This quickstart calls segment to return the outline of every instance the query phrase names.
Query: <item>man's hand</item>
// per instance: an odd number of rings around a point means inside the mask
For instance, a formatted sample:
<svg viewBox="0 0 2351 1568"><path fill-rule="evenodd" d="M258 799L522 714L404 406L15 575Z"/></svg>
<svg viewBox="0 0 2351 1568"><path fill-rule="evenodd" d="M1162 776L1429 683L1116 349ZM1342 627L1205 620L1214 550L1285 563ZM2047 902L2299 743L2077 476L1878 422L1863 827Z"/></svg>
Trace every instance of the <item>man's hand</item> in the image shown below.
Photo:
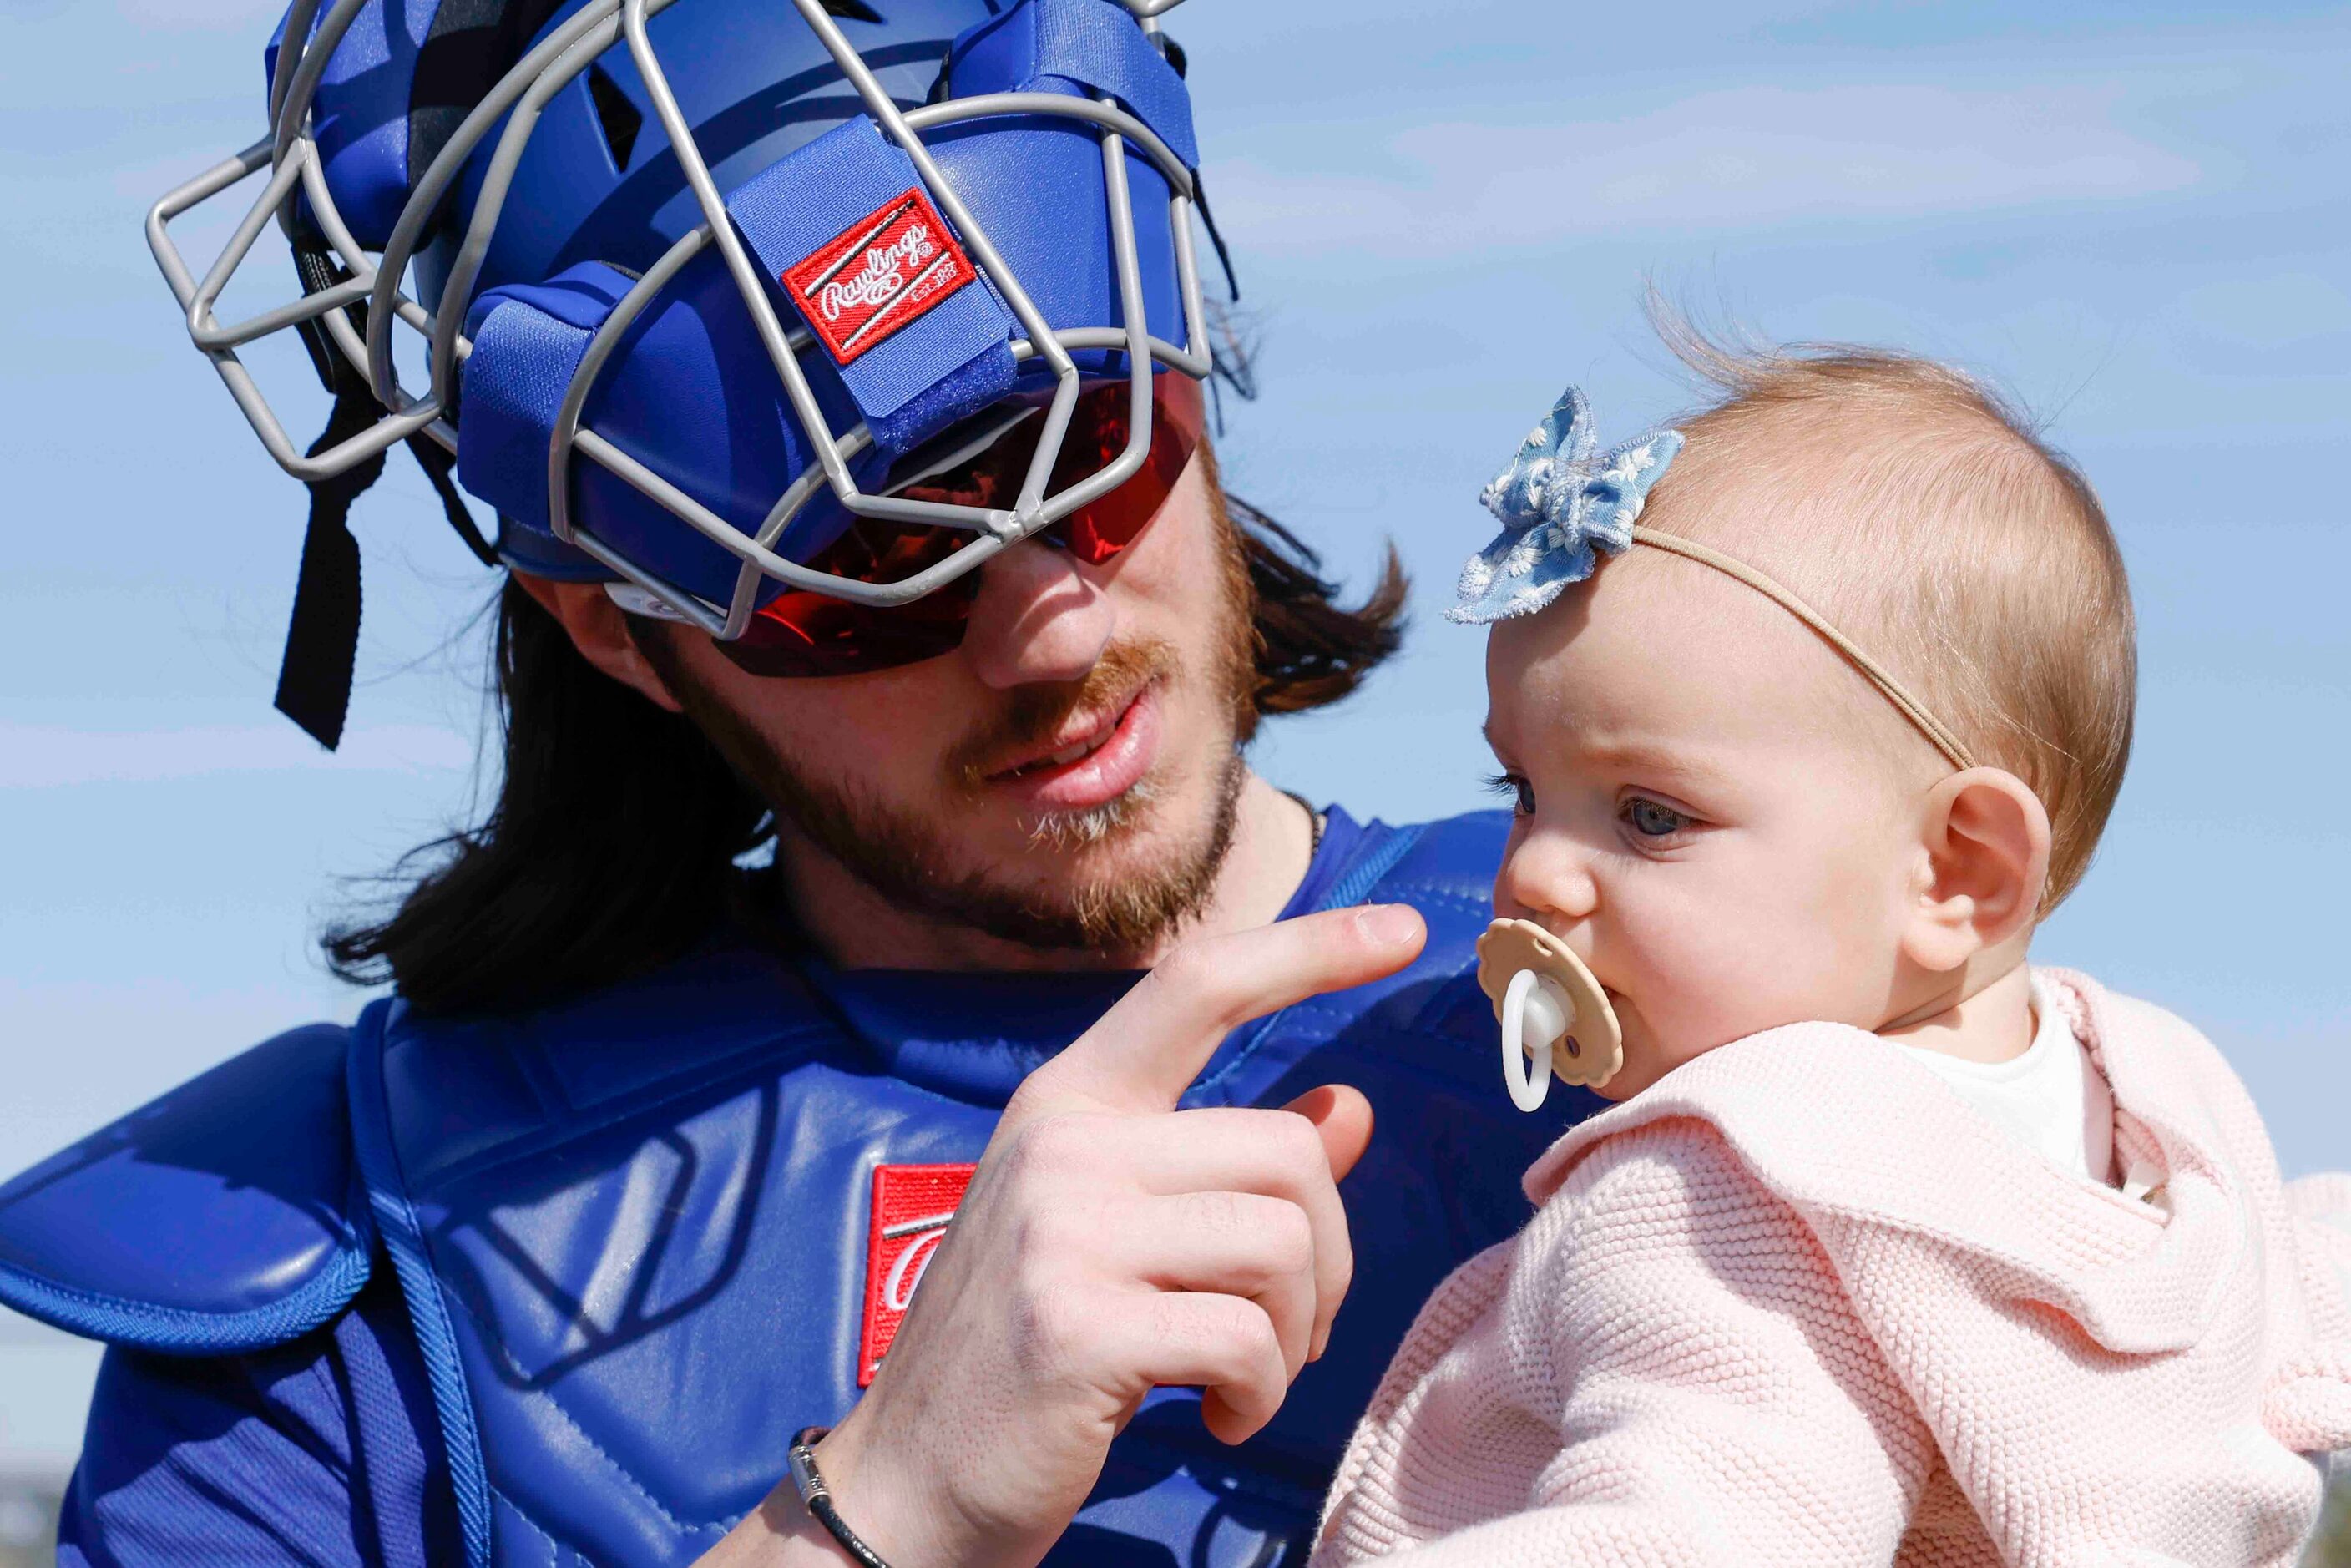
<svg viewBox="0 0 2351 1568"><path fill-rule="evenodd" d="M1032 1073L1012 1098L870 1391L817 1452L841 1514L894 1568L1026 1568L1056 1541L1098 1477L1110 1441L1155 1385L1200 1385L1208 1429L1226 1442L1241 1442L1273 1416L1300 1367L1321 1354L1352 1274L1352 1252L1337 1186L1370 1137L1370 1106L1351 1088L1319 1088L1282 1109L1172 1109L1228 1030L1307 997L1377 979L1411 961L1426 938L1416 912L1389 904L1330 912L1179 947L1074 1044ZM841 1562L808 1532L788 1485L705 1563Z"/></svg>

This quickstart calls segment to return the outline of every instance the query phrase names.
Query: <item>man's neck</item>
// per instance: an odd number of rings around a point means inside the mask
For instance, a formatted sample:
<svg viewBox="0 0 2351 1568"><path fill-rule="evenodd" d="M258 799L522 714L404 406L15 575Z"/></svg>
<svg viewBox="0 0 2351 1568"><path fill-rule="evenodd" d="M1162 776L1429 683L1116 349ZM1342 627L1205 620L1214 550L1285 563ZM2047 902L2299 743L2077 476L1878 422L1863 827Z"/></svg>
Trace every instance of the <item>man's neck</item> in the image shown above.
<svg viewBox="0 0 2351 1568"><path fill-rule="evenodd" d="M1304 878L1312 855L1314 833L1311 811L1251 772L1246 776L1236 807L1233 836L1208 899L1198 914L1144 949L1117 951L1034 948L977 929L911 912L889 900L813 843L790 834L779 839L777 859L796 926L838 967L978 971L1060 971L1149 967L1181 941L1267 925L1278 916Z"/></svg>

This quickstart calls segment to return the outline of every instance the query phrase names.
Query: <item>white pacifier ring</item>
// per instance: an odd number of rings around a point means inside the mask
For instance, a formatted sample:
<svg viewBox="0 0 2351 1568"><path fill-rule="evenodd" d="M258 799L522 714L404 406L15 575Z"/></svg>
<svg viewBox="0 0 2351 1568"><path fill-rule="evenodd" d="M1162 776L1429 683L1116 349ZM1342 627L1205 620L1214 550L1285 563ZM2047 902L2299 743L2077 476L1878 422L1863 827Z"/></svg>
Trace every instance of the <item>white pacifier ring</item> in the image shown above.
<svg viewBox="0 0 2351 1568"><path fill-rule="evenodd" d="M1573 1021L1572 1015L1557 1021L1539 1016L1546 1010L1558 1014L1556 992L1532 969L1520 969L1512 977L1505 994L1501 1019L1501 1052L1505 1081L1513 1102L1523 1112L1536 1112L1545 1102L1552 1072L1552 1045ZM1535 1001L1538 1018L1531 1020L1527 1016L1529 1000Z"/></svg>
<svg viewBox="0 0 2351 1568"><path fill-rule="evenodd" d="M1521 1111L1533 1112L1544 1103L1551 1077L1597 1089L1623 1066L1621 1027L1601 987L1579 957L1544 928L1521 919L1497 919L1479 941L1479 982L1494 1006L1500 1030L1505 1082L1513 1102Z"/></svg>

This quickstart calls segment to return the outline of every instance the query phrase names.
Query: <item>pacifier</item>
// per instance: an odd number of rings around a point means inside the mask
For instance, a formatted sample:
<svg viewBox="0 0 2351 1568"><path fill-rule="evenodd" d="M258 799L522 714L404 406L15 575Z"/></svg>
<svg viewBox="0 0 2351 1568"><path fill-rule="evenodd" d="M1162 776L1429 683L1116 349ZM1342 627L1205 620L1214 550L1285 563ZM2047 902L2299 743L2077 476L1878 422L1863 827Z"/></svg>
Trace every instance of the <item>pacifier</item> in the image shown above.
<svg viewBox="0 0 2351 1568"><path fill-rule="evenodd" d="M1500 1027L1504 1076L1513 1102L1523 1113L1538 1110L1544 1102L1552 1074L1569 1083L1597 1088L1606 1082L1623 1065L1621 1027L1601 987L1583 961L1547 929L1523 919L1498 918L1478 941L1479 983L1492 1002Z"/></svg>

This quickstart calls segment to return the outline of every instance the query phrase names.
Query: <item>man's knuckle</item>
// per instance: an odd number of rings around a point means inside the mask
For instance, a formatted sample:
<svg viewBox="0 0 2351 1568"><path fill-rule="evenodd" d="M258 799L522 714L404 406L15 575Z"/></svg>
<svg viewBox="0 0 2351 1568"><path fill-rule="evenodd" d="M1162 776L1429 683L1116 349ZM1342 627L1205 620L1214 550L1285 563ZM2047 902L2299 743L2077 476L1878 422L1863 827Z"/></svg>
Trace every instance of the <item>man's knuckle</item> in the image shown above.
<svg viewBox="0 0 2351 1568"><path fill-rule="evenodd" d="M1196 938L1179 943L1166 953L1154 967L1154 974L1164 982L1171 984L1186 984L1196 979L1203 967L1205 944Z"/></svg>
<svg viewBox="0 0 2351 1568"><path fill-rule="evenodd" d="M1008 1098L1001 1119L1015 1127L1020 1126L1041 1104L1051 1089L1058 1070L1055 1061L1048 1061L1024 1079Z"/></svg>
<svg viewBox="0 0 2351 1568"><path fill-rule="evenodd" d="M1276 1145L1286 1166L1311 1178L1319 1178L1329 1167L1320 1133L1312 1123L1295 1111L1273 1112Z"/></svg>
<svg viewBox="0 0 2351 1568"><path fill-rule="evenodd" d="M1244 1365L1257 1371L1283 1368L1285 1364L1279 1332L1270 1314L1251 1302L1236 1301L1226 1337Z"/></svg>
<svg viewBox="0 0 2351 1568"><path fill-rule="evenodd" d="M1325 1257L1318 1254L1315 1261L1318 1270L1326 1274L1328 1285L1338 1295L1343 1296L1351 1289L1354 1274L1354 1260L1352 1248L1344 1244L1343 1240L1332 1256Z"/></svg>
<svg viewBox="0 0 2351 1568"><path fill-rule="evenodd" d="M1228 1298L1219 1301L1217 1312L1204 1316L1198 1327L1200 1344L1197 1354L1203 1364L1217 1368L1228 1377L1247 1374L1257 1361L1251 1328L1246 1318L1255 1310Z"/></svg>
<svg viewBox="0 0 2351 1568"><path fill-rule="evenodd" d="M1017 1361L1040 1377L1057 1377L1084 1361L1092 1315L1083 1309L1082 1292L1065 1278L1050 1277L1022 1291L1008 1317L1008 1331Z"/></svg>
<svg viewBox="0 0 2351 1568"><path fill-rule="evenodd" d="M1233 988L1231 967L1216 943L1195 940L1177 946L1155 967L1153 978L1160 989L1216 1015L1228 1011Z"/></svg>
<svg viewBox="0 0 2351 1568"><path fill-rule="evenodd" d="M1251 1218L1244 1195L1236 1192L1219 1190L1196 1193L1190 1201L1198 1222L1213 1239L1222 1241L1249 1235Z"/></svg>
<svg viewBox="0 0 2351 1568"><path fill-rule="evenodd" d="M1299 1273L1310 1270L1315 1262L1316 1249L1312 1225L1308 1216L1295 1205L1284 1203L1272 1207L1263 1223L1268 1251L1277 1270L1284 1273Z"/></svg>
<svg viewBox="0 0 2351 1568"><path fill-rule="evenodd" d="M1050 1189L1087 1178L1097 1149L1096 1130L1086 1118L1064 1115L1041 1118L1020 1130L1013 1153L1014 1173L1020 1187L1033 1196L1040 1187Z"/></svg>

